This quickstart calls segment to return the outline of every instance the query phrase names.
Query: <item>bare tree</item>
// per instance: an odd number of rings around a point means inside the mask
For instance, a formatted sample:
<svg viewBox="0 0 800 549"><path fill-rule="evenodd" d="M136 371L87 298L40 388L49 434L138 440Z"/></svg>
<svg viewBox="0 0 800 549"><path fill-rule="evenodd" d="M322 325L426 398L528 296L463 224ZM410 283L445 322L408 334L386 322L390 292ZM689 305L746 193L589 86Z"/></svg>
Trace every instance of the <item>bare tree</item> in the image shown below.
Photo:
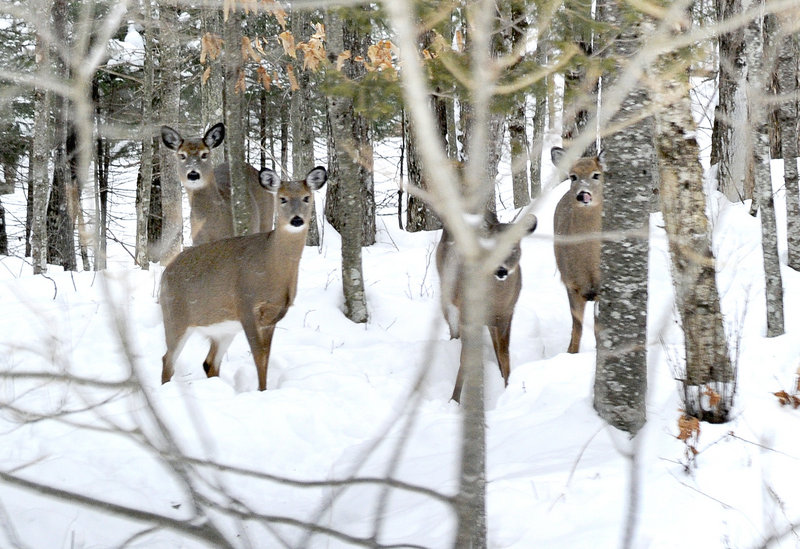
<svg viewBox="0 0 800 549"><path fill-rule="evenodd" d="M365 138L368 130L362 117L355 115L352 98L340 96L328 96L327 104L330 129L329 140L329 153L330 179L326 217L330 218L334 212L338 222L334 223L342 237L342 279L345 302L345 314L352 322L365 323L368 317L361 251L364 240L364 220L367 214L363 210L362 189L370 186L365 184L365 177L371 181L372 159L371 143ZM334 9L329 9L325 12L329 51L335 56L346 51L360 50L359 33Z"/></svg>
<svg viewBox="0 0 800 549"><path fill-rule="evenodd" d="M602 418L611 425L634 435L646 423L645 402L647 382L647 363L646 304L648 272L648 204L654 176L653 118L636 121L629 120L632 113L648 109L648 95L643 87L634 84L629 91L624 90L618 116L612 120L626 129L603 137L606 168L604 190L603 232L621 234L620 238L604 240L602 248L601 259L602 282L596 318L597 354L594 389L594 406ZM599 6L600 18L613 28L620 28L619 34L610 47L617 70L640 51L647 32L643 17L612 2L605 2ZM603 88L609 90L620 81L613 76L603 79Z"/></svg>
<svg viewBox="0 0 800 549"><path fill-rule="evenodd" d="M137 215L135 261L143 269L149 269L150 255L148 233L148 223L150 216L150 206L152 189L154 148L153 137L151 133L153 108L152 99L155 89L155 44L154 29L152 25L152 7L150 2L145 2L143 6L143 14L146 25L145 30L145 48L143 65L142 104L142 114L141 133L142 147L141 164L137 186L136 211Z"/></svg>

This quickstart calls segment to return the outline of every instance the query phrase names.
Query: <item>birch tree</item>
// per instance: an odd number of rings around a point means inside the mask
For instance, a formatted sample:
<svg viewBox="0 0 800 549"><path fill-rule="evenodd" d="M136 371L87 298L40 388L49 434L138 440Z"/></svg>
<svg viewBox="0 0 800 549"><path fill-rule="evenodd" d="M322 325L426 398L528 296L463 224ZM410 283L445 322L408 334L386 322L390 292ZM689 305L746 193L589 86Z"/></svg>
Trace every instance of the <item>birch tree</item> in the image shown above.
<svg viewBox="0 0 800 549"><path fill-rule="evenodd" d="M345 314L352 322L361 323L367 322L368 314L364 284L362 253L364 222L363 200L361 195L365 176L371 177L372 161L371 143L365 141L365 125L363 119L355 114L352 99L348 97L331 95L326 99L330 129L329 138L329 201L326 207L326 218L335 210L339 223L335 224L342 237L342 280L345 303ZM326 10L325 16L328 40L328 50L336 57L346 51L354 51L358 45L358 32L352 28L336 8ZM346 61L353 71L357 70L352 62ZM335 200L330 200L333 192L338 194ZM330 190L335 186L337 190Z"/></svg>
<svg viewBox="0 0 800 549"><path fill-rule="evenodd" d="M733 404L734 377L728 351L716 280L716 266L711 244L711 236L706 213L706 199L703 189L703 173L699 161L700 151L696 140L697 130L691 114L688 73L686 66L687 52L679 51L661 56L650 72L658 84L652 87L656 126L655 138L661 185L660 202L669 243L675 299L683 330L685 351L684 406L688 415L704 420L719 422L726 421ZM669 20L680 21L684 6L679 3L666 16ZM703 399L708 394L715 394L721 398Z"/></svg>
<svg viewBox="0 0 800 549"><path fill-rule="evenodd" d="M798 58L800 58L800 47L797 34L794 30L792 18L785 14L780 20L779 45L777 69L778 91L781 100L778 112L779 127L781 135L782 153L784 164L784 177L786 193L788 260L788 265L795 270L800 270L800 191L798 187L798 169L797 165L798 147L798 82L800 75L798 71Z"/></svg>
<svg viewBox="0 0 800 549"><path fill-rule="evenodd" d="M763 33L763 16L759 15L754 17L745 27L745 50L747 62L747 80L746 91L748 116L749 139L748 144L754 160L754 196L750 214L755 215L757 208L761 219L762 254L764 266L767 321L767 336L772 337L784 334L783 291L778 250L777 235L770 167L771 160L766 110L763 98L766 94L767 74L771 74L771 62L774 58L774 51L766 41L767 37ZM763 0L743 1L743 8L759 8L763 14Z"/></svg>
<svg viewBox="0 0 800 549"><path fill-rule="evenodd" d="M611 425L634 435L646 423L645 402L647 382L647 319L648 243L649 204L654 176L653 119L648 117L638 121L630 120L633 114L649 109L647 91L640 85L634 85L624 92L619 111L611 122L625 128L603 138L605 162L603 233L622 235L603 242L601 257L602 283L596 318L597 352L594 388L594 406L601 417ZM611 27L620 30L609 47L618 74L622 67L640 51L646 35L643 16L612 2L605 2L599 6L600 17ZM603 88L610 90L619 81L613 74L603 80Z"/></svg>

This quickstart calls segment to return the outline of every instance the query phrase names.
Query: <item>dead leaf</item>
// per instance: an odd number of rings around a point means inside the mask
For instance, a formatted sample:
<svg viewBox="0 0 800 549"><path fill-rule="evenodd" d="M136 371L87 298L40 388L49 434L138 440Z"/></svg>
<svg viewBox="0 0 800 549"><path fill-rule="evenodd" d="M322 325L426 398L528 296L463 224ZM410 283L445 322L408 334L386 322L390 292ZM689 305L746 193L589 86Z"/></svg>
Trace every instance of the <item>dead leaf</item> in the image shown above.
<svg viewBox="0 0 800 549"><path fill-rule="evenodd" d="M242 93L246 90L245 75L244 71L240 69L239 73L236 84L235 83L234 92L237 94Z"/></svg>
<svg viewBox="0 0 800 549"><path fill-rule="evenodd" d="M345 50L338 55L336 63L336 70L341 71L345 61L351 58L351 54L350 50Z"/></svg>
<svg viewBox="0 0 800 549"><path fill-rule="evenodd" d="M211 68L209 65L204 71L202 75L201 82L202 85L205 85L206 81L209 79L211 72Z"/></svg>
<svg viewBox="0 0 800 549"><path fill-rule="evenodd" d="M710 387L707 385L703 394L709 398L709 406L713 409L717 408L722 399L720 395Z"/></svg>
<svg viewBox="0 0 800 549"><path fill-rule="evenodd" d="M261 61L261 57L257 54L252 45L251 40L247 37L242 37L242 58L245 59L248 57L257 63Z"/></svg>
<svg viewBox="0 0 800 549"><path fill-rule="evenodd" d="M791 397L787 392L782 390L774 393L772 394L777 397L781 406L785 406L791 402Z"/></svg>
<svg viewBox="0 0 800 549"><path fill-rule="evenodd" d="M269 91L271 87L271 79L266 69L262 66L258 66L257 71L258 79L259 81L266 91Z"/></svg>
<svg viewBox="0 0 800 549"><path fill-rule="evenodd" d="M295 40L293 34L289 31L284 31L278 35L285 53L291 57L296 59L296 53Z"/></svg>
<svg viewBox="0 0 800 549"><path fill-rule="evenodd" d="M692 438L698 439L700 432L700 422L697 418L684 414L678 419L679 435L676 437L680 440L685 442Z"/></svg>

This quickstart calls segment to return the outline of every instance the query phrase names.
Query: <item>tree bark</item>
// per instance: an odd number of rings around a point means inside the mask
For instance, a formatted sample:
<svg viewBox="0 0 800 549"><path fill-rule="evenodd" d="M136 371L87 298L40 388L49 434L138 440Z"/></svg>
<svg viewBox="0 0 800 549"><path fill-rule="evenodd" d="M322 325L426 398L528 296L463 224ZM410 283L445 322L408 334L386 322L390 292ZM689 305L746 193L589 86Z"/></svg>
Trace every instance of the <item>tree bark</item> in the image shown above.
<svg viewBox="0 0 800 549"><path fill-rule="evenodd" d="M354 112L352 98L328 95L327 103L330 130L329 161L330 173L326 217L333 211L337 213L337 223L332 223L342 237L342 278L346 317L353 322L362 323L367 321L368 315L364 284L361 250L364 240L364 213L361 187L365 184L363 162L367 162L371 171L371 144L364 140L363 121ZM326 25L329 51L335 56L348 49L355 54L356 37L337 9L326 10ZM332 187L337 195L332 201ZM347 62L354 71L353 63Z"/></svg>
<svg viewBox="0 0 800 549"><path fill-rule="evenodd" d="M304 52L297 51L297 66L295 73L299 88L291 93L290 106L290 119L292 150L292 169L294 178L301 178L315 167L313 131L311 100L311 81L309 72L302 68ZM296 42L307 41L311 34L309 30L310 24L309 12L298 8L291 13L291 30ZM312 211L306 244L310 246L318 246L320 242L319 230L316 215L316 209L312 204Z"/></svg>
<svg viewBox="0 0 800 549"><path fill-rule="evenodd" d="M245 111L244 106L244 63L242 55L242 30L243 14L233 8L224 24L224 42L223 59L225 74L224 116L226 129L225 148L229 169L229 180L231 184L231 203L235 235L247 234L251 214L245 169L245 125L243 119Z"/></svg>
<svg viewBox="0 0 800 549"><path fill-rule="evenodd" d="M745 28L745 50L747 62L747 82L746 91L752 155L754 159L754 207L750 212L755 213L755 206L760 212L761 220L762 250L766 287L767 337L773 337L784 334L783 292L778 250L777 234L770 169L770 150L766 111L762 98L766 93L767 74L772 72L763 62L763 58L768 50L762 30L762 17L755 17ZM751 2L743 2L743 9L754 8L763 5L763 0L755 0Z"/></svg>
<svg viewBox="0 0 800 549"><path fill-rule="evenodd" d="M61 265L65 270L77 270L75 251L73 210L70 206L72 183L67 147L69 128L68 102L63 95L55 95L53 109L55 142L54 167L47 217L48 230L48 261L53 264ZM54 74L65 83L69 79L68 69L62 57L69 49L66 28L68 16L66 0L54 0L52 10L54 47L56 51L53 59Z"/></svg>
<svg viewBox="0 0 800 549"><path fill-rule="evenodd" d="M646 330L647 310L649 198L654 175L653 119L649 118L625 126L624 130L605 138L605 176L603 202L603 232L622 234L619 238L603 241L601 256L602 281L596 317L597 357L594 390L594 407L602 418L612 426L635 435L646 421L645 401L647 384L647 335ZM618 70L640 50L644 36L642 17L610 0L598 7L603 21L621 30L610 51ZM625 96L614 122L623 123L628 113L639 113L647 108L647 91L639 86ZM612 90L615 78L613 73L604 80L603 90Z"/></svg>
<svg viewBox="0 0 800 549"><path fill-rule="evenodd" d="M148 270L150 262L148 240L148 224L150 213L153 172L153 139L151 129L152 125L151 121L153 108L155 60L154 48L155 44L152 22L152 8L150 2L145 2L144 6L145 36L143 70L142 98L140 131L142 142L141 164L137 181L136 208L136 232L135 261L138 266L144 270Z"/></svg>
<svg viewBox="0 0 800 549"><path fill-rule="evenodd" d="M797 165L798 149L798 100L796 96L798 92L798 58L800 58L800 46L797 35L789 31L792 21L786 19L781 22L781 42L779 48L777 74L778 72L778 91L784 98L780 105L778 113L782 148L781 155L784 161L784 175L786 194L788 257L788 266L796 270L800 270L800 193L798 187L798 169Z"/></svg>
<svg viewBox="0 0 800 549"><path fill-rule="evenodd" d="M542 159L543 145L546 125L548 94L547 78L534 85L533 92L534 107L532 137L530 156L530 197L534 199L540 195L542 190ZM544 36L542 40L538 41L535 55L538 66L545 66L547 59L547 40Z"/></svg>
<svg viewBox="0 0 800 549"><path fill-rule="evenodd" d="M160 82L162 86L160 116L161 121L168 124L178 124L180 120L180 90L181 86L180 69L180 46L177 33L178 21L176 0L163 0L160 9L160 34L161 56L160 60L161 72ZM160 198L162 227L159 260L164 266L180 252L183 244L183 222L181 185L177 175L174 154L165 148L160 148Z"/></svg>
<svg viewBox="0 0 800 549"><path fill-rule="evenodd" d="M689 82L687 72L681 69L681 52L662 56L654 73L655 78L663 85L652 88L656 105L656 148L658 153L661 184L660 201L669 244L676 303L684 334L686 374L685 385L700 386L711 382L730 383L735 382L728 352L716 281L716 267L712 249L710 232L705 212L706 202L703 190L703 174L699 159L699 149L695 136L697 132L691 113ZM700 390L695 390L696 398L685 399L686 413L699 419L720 422L727 420L732 404L732 390L723 392L730 398L724 398L708 409L703 409Z"/></svg>
<svg viewBox="0 0 800 549"><path fill-rule="evenodd" d="M753 192L753 165L751 156L746 153L748 140L746 87L747 67L744 30L741 26L719 36L719 55L720 59L718 92L719 98L715 113L715 120L712 139L712 161L718 160L718 188L730 201L742 201L751 197ZM716 0L718 21L724 21L743 12L742 0Z"/></svg>
<svg viewBox="0 0 800 549"><path fill-rule="evenodd" d="M51 99L50 92L43 88L36 88L34 92L35 117L33 141L31 159L31 169L32 175L29 192L31 196L32 209L31 214L31 254L34 274L41 274L47 272L47 258L48 240L46 216L49 186L48 170L49 166L50 126L50 113ZM49 72L50 59L49 45L43 34L47 27L38 29L36 44L36 56L41 74Z"/></svg>
<svg viewBox="0 0 800 549"><path fill-rule="evenodd" d="M216 123L224 120L224 85L222 56L218 56L214 59L207 55L206 62L206 70L209 70L208 77L201 87L201 121L205 131ZM201 16L203 33L208 37L214 39L222 39L223 33L223 27L222 16L219 4L212 4L202 7ZM224 147L217 147L211 150L211 156L213 165L217 166L224 162Z"/></svg>

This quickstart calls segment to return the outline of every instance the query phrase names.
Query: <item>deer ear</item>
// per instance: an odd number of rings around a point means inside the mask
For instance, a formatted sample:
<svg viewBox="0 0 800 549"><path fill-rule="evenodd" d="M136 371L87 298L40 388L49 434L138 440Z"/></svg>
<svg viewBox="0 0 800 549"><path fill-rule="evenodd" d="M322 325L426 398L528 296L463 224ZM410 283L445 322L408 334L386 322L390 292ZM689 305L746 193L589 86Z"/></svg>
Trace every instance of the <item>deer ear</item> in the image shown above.
<svg viewBox="0 0 800 549"><path fill-rule="evenodd" d="M566 152L563 148L559 147L552 147L550 152L551 154L551 159L554 165L558 167Z"/></svg>
<svg viewBox="0 0 800 549"><path fill-rule="evenodd" d="M183 140L178 132L168 126L165 125L161 127L161 136L163 144L169 149L175 151L180 147L183 142Z"/></svg>
<svg viewBox="0 0 800 549"><path fill-rule="evenodd" d="M203 138L203 142L208 148L212 149L220 145L224 139L225 135L225 127L223 123L217 123L208 130L205 134Z"/></svg>
<svg viewBox="0 0 800 549"><path fill-rule="evenodd" d="M538 219L533 213L529 213L524 217L522 221L528 228L528 234L532 233L536 230L538 223Z"/></svg>
<svg viewBox="0 0 800 549"><path fill-rule="evenodd" d="M269 168L264 168L259 173L259 184L268 191L276 194L281 184L281 180L275 171Z"/></svg>
<svg viewBox="0 0 800 549"><path fill-rule="evenodd" d="M316 190L322 187L326 183L327 179L327 172L325 168L321 166L317 166L308 173L305 181L308 186L311 190Z"/></svg>

